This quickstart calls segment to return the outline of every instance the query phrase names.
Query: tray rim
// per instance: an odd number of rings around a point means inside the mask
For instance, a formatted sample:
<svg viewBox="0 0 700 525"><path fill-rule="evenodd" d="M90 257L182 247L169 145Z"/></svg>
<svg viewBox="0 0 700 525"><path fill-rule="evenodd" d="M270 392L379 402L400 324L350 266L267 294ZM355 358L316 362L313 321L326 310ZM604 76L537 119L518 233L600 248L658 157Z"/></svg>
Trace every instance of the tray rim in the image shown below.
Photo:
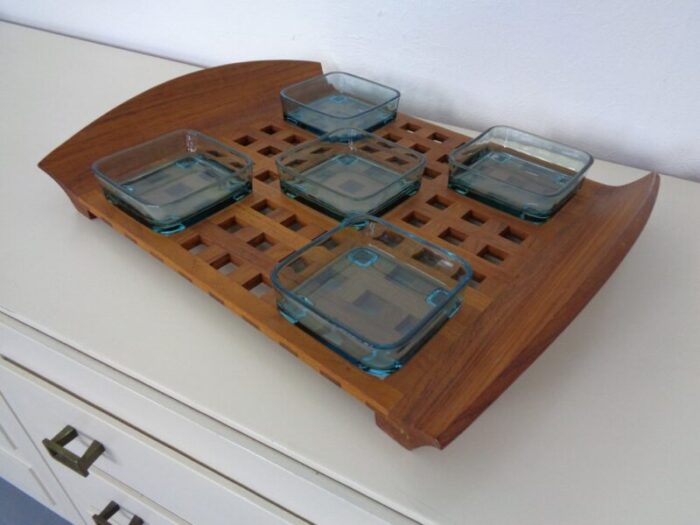
<svg viewBox="0 0 700 525"><path fill-rule="evenodd" d="M258 319L240 307L240 302L249 299L238 289L221 290L220 281L198 274L201 265L192 262L144 226L125 220L106 201L95 185L84 159L106 145L115 150L143 141L143 130L128 128L137 115L150 133L173 128L172 123L162 117L163 109L176 98L180 108L172 118L196 120L198 130L214 136L234 119L242 126L257 119L279 117L279 86L319 74L319 63L296 61L264 61L227 65L195 72L169 81L148 90L113 109L74 135L40 162L39 166L60 184L78 210L90 218L98 217L187 278L336 384L366 404L374 411L377 424L406 448L428 445L443 448L458 435L526 369L576 315L604 283L631 247L647 220L658 192L659 175L652 173L626 186L614 187L586 180L580 190L596 196L595 217L597 228L582 229L580 219L556 242L569 239L568 252L561 247L549 251L570 257L585 255L581 241L599 250L593 262L576 275L578 286L550 291L554 299L563 305L564 313L554 317L538 312L541 324L526 327L526 336L512 341L504 330L493 339L466 338L449 348L459 364L448 370L433 362L428 373L413 366L421 375L410 390L398 373L383 381L364 374L339 358L326 355L331 353L272 318L261 315ZM483 345L490 341L500 352L510 352L498 367L490 369L476 391L468 375L481 366L471 354L476 347L479 359L488 361L497 352L484 352ZM473 331L484 333L493 329L493 322L480 315L474 322ZM504 313L518 307L525 289L517 301L499 297ZM453 135L451 131L410 116L410 121ZM546 267L566 277L567 268L557 263ZM182 99L185 87L191 103L183 107ZM542 268L535 268L539 280L543 282ZM384 216L393 220L398 210ZM202 98L206 92L217 95ZM399 119L388 127L400 125Z"/></svg>

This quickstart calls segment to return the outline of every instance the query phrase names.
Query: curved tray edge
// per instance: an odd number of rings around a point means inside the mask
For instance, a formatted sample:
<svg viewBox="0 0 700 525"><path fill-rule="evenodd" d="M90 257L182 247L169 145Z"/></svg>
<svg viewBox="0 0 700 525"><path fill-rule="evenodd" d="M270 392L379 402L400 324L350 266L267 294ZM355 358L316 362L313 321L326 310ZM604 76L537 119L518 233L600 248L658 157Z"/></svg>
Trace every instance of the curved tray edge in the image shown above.
<svg viewBox="0 0 700 525"><path fill-rule="evenodd" d="M320 63L308 61L268 60L230 64L197 71L169 80L133 97L96 119L56 148L38 163L39 167L53 178L67 194L78 211L90 218L95 218L80 198L98 187L91 172L91 165L93 161L116 151L133 146L178 128L189 127L208 133L228 121L247 122L278 110L279 92L283 86L323 73Z"/></svg>
<svg viewBox="0 0 700 525"><path fill-rule="evenodd" d="M518 280L508 291L507 297L497 299L464 332L463 338L445 349L445 358L435 363L423 375L411 374L416 382L402 388L362 374L333 355L324 355L320 347L293 353L374 410L377 424L407 449L428 445L443 449L518 377L572 320L607 280L636 240L648 218L658 192L659 176L653 173L626 186L612 187L589 181L585 182L592 198L587 217L564 221L567 226L550 239L541 252L550 261L543 265L538 259L522 269L535 277ZM93 160L176 128L191 127L216 136L233 122L241 125L280 116L279 90L284 86L322 73L318 62L292 61L260 61L221 66L178 77L145 91L104 114L47 155L39 164L66 192L77 209L90 218L100 215L106 222L114 210L104 208L103 198L90 169ZM114 227L181 273L187 266L186 261L177 264L162 255L170 253L160 238L136 224L115 217ZM278 321L256 326L291 351L291 346L283 343L290 328L281 329ZM216 283L202 281L198 285L236 313L235 301L224 300L213 292ZM531 303L536 296L538 308L534 315L518 316L520 310ZM502 319L509 319L509 330L503 330ZM580 259L592 263L581 270ZM446 150L452 141L439 145ZM543 284L548 281L569 286Z"/></svg>
<svg viewBox="0 0 700 525"><path fill-rule="evenodd" d="M408 449L424 446L444 448L480 415L548 346L578 314L603 285L626 255L640 234L652 211L658 192L660 181L658 173L650 173L644 177L624 186L614 187L595 183L597 199L594 211L558 236L541 254L547 261L534 261L533 278L519 280L508 295L508 299L492 305L487 316L477 322L470 333L446 351L444 359L400 402L387 415L375 414L377 425ZM502 319L509 319L509 330L503 330ZM532 296L538 296L537 308L532 307ZM516 315L528 306L528 316ZM484 379L484 369L489 371L488 379Z"/></svg>

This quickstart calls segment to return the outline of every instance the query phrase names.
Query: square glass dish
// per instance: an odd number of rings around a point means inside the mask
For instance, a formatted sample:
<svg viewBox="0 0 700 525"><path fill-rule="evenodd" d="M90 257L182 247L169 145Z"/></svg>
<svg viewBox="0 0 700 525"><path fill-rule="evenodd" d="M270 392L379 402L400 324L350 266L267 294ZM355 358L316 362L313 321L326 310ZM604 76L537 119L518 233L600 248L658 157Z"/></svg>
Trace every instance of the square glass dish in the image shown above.
<svg viewBox="0 0 700 525"><path fill-rule="evenodd" d="M573 195L580 185L587 170L594 160L588 153L510 127L496 126L488 130L469 142L453 150L449 155L450 174L449 187L462 194L469 195L526 220L538 222L546 221Z"/></svg>
<svg viewBox="0 0 700 525"><path fill-rule="evenodd" d="M472 276L472 270L467 262L449 251L432 244L381 219L366 215L358 215L347 218L339 225L281 261L272 271L272 281L277 294L277 306L283 317L312 335L355 365L378 377L385 377L401 367L461 306L463 289Z"/></svg>
<svg viewBox="0 0 700 525"><path fill-rule="evenodd" d="M318 134L322 134L342 128L356 128L371 131L393 121L396 117L400 94L397 90L369 80L345 72L331 72L284 88L280 93L283 108L284 118L294 124Z"/></svg>
<svg viewBox="0 0 700 525"><path fill-rule="evenodd" d="M288 197L300 199L309 205L337 219L341 219L351 214L363 213L374 215L380 215L407 197L418 191L426 161L422 154L359 129L340 129L324 135L315 140L304 143L278 156L276 160L282 190Z"/></svg>
<svg viewBox="0 0 700 525"><path fill-rule="evenodd" d="M95 162L91 168L101 185L108 200L156 232L167 235L177 232L247 195L251 190L252 161L245 155L208 136L196 131L184 129L171 132L139 145L120 151Z"/></svg>

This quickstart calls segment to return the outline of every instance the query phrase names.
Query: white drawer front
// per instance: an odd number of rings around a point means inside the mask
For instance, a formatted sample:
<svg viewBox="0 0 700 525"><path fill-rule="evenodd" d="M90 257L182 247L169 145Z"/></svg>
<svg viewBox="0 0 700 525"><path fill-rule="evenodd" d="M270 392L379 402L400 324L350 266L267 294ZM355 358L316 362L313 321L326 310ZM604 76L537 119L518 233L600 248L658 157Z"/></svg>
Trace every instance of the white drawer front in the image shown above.
<svg viewBox="0 0 700 525"><path fill-rule="evenodd" d="M49 508L53 507L55 503L51 497L47 489L33 470L31 466L20 457L0 448L0 476L7 481Z"/></svg>
<svg viewBox="0 0 700 525"><path fill-rule="evenodd" d="M62 488L58 484L53 474L21 425L0 390L0 476L58 514L71 521L75 520L77 516L75 509ZM0 380L0 388L4 389L5 385Z"/></svg>
<svg viewBox="0 0 700 525"><path fill-rule="evenodd" d="M6 395L34 442L41 443L43 439L52 438L68 424L76 429L78 436L64 447L80 457L94 441L101 443L105 450L94 463L94 467L191 523L213 524L248 523L253 524L300 523L297 518L247 490L204 468L156 441L12 364L2 360L0 364L0 378L7 387ZM80 477L62 464L52 460L50 464L56 473ZM89 475L85 480L89 483L93 476Z"/></svg>
<svg viewBox="0 0 700 525"><path fill-rule="evenodd" d="M93 523L93 516L98 515L112 502L116 503L118 510L107 519L111 525L128 525L135 516L141 519L144 525L187 525L187 522L139 494L133 491L97 468L92 466L90 474L87 478L81 477L66 469L55 469L60 481L70 494L82 518L88 523Z"/></svg>
<svg viewBox="0 0 700 525"><path fill-rule="evenodd" d="M0 313L0 354L69 391L160 441L180 451L200 464L209 466L221 474L312 523L339 525L416 524L412 520L295 459L256 440L209 415L203 413L75 349Z"/></svg>
<svg viewBox="0 0 700 525"><path fill-rule="evenodd" d="M8 426L7 421L3 412L4 404L4 400L0 394L0 450L11 451L15 450L16 448L13 441L9 436L9 431L4 427Z"/></svg>

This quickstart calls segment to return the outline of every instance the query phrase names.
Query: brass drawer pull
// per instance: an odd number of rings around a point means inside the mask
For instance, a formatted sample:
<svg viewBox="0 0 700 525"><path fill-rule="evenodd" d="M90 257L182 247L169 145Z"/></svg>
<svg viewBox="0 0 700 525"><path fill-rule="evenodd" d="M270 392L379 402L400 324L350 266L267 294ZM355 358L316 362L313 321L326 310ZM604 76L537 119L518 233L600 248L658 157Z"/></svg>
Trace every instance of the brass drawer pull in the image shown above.
<svg viewBox="0 0 700 525"><path fill-rule="evenodd" d="M86 478L89 474L88 469L94 462L105 450L103 445L97 441L93 441L83 455L79 456L70 451L65 448L67 444L78 436L76 429L68 425L55 436L51 439L43 439L42 443L52 458L77 473Z"/></svg>
<svg viewBox="0 0 700 525"><path fill-rule="evenodd" d="M96 525L111 525L108 520L115 514L120 510L120 506L114 501L110 501L108 505L98 514L92 516L93 520ZM140 518L134 514L128 525L143 525L144 521Z"/></svg>

